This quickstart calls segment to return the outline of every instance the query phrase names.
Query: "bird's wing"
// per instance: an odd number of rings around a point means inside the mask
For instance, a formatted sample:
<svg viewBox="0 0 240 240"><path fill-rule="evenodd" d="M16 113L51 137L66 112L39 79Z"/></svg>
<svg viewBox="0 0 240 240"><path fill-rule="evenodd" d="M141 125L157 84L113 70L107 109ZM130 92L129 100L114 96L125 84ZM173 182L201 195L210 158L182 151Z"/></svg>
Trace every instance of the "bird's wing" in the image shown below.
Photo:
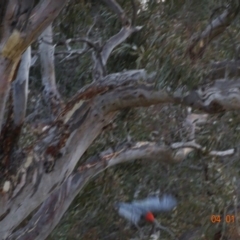
<svg viewBox="0 0 240 240"><path fill-rule="evenodd" d="M129 203L118 203L119 208L118 211L119 215L124 218L136 225L137 225L140 220L142 215L143 215L143 211L140 208L136 207Z"/></svg>
<svg viewBox="0 0 240 240"><path fill-rule="evenodd" d="M164 195L160 198L156 196L154 197L149 197L145 199L136 201L133 201L131 204L135 207L139 208L146 212L158 213L161 212L171 211L177 205L177 201L173 196L169 195Z"/></svg>

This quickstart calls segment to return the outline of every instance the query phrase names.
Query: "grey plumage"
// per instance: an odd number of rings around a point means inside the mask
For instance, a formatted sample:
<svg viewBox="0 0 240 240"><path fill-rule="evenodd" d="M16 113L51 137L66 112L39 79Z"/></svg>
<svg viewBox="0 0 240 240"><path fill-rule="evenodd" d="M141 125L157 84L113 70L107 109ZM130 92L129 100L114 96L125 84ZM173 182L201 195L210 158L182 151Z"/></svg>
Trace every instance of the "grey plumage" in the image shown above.
<svg viewBox="0 0 240 240"><path fill-rule="evenodd" d="M161 197L155 196L149 197L142 200L136 200L130 203L118 202L120 203L115 203L115 207L118 212L119 215L127 220L136 226L140 231L141 232L139 225L144 218L145 218L147 213L151 213L155 215L161 212L165 212L170 211L177 206L177 200L172 195L168 195L166 194ZM154 219L152 223L156 227L163 230L168 232L171 236L174 236L172 232L167 228L162 226L158 223L156 219Z"/></svg>
<svg viewBox="0 0 240 240"><path fill-rule="evenodd" d="M121 217L122 217L126 219L132 223L136 226L137 226L142 217L143 214L144 216L144 212L143 209L137 207L132 205L131 203L125 203L122 202L115 204L116 209L117 207L118 213Z"/></svg>
<svg viewBox="0 0 240 240"><path fill-rule="evenodd" d="M160 198L156 196L150 197L149 197L143 200L134 201L133 200L132 205L141 209L146 212L151 212L154 214L156 214L162 212L166 212L170 211L174 208L176 207L177 203L176 199L173 196L169 195L164 195Z"/></svg>
<svg viewBox="0 0 240 240"><path fill-rule="evenodd" d="M157 213L171 211L177 204L177 200L171 195L164 195L160 198L156 196L149 197L142 200L136 200L130 203L128 203L120 202L115 204L115 207L118 211L119 215L136 225L140 221L142 217L144 217L146 213L150 212L154 214L159 214Z"/></svg>

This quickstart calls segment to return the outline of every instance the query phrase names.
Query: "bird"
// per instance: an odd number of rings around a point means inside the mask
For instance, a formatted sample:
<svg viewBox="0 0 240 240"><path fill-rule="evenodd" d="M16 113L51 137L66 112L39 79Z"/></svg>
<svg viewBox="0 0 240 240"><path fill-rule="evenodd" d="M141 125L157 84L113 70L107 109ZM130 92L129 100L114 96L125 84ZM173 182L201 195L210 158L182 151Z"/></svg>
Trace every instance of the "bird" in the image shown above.
<svg viewBox="0 0 240 240"><path fill-rule="evenodd" d="M158 228L167 231L170 235L174 236L172 232L167 228L160 225L156 219L156 215L162 212L166 212L170 211L176 207L177 206L177 202L176 198L171 195L166 194L161 197L155 196L151 196L141 200L135 200L129 203L123 202L119 202L114 204L115 209L117 210L119 215L127 220L132 224L138 229L141 234L142 232L140 226L144 223L148 222L152 224L154 228Z"/></svg>

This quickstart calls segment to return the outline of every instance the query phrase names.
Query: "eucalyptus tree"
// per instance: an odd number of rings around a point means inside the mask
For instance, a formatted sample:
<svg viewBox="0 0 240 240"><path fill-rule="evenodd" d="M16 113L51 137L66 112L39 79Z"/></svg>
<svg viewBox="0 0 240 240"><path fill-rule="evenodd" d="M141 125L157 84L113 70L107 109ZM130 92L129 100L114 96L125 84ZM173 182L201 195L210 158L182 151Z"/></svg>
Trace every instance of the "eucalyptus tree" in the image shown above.
<svg viewBox="0 0 240 240"><path fill-rule="evenodd" d="M114 149L107 147L105 151L93 156L87 162L81 162L81 158L97 137L115 118L119 110L136 107L146 107L157 104L176 104L187 106L210 113L216 113L239 109L240 103L239 80L218 79L208 84L186 92L180 87L174 91L169 91L165 88L156 88L156 71L147 73L146 69L129 69L113 73L108 73L108 61L113 50L131 36L141 31L143 26L135 26L141 4L136 5L132 0L132 17L114 0L102 0L106 8L113 11L120 23L118 31L103 42L100 38L93 41L89 35L93 29L91 27L84 37L65 39L62 44L67 47L67 58L87 52L92 51L92 81L80 89L67 103L62 100L56 85L54 59L53 22L60 12L74 3L64 0L19 1L15 0L7 1L1 0L0 5L0 130L0 164L1 182L0 211L0 228L2 239L45 239L57 224L75 197L89 180L98 173L114 165L135 159L151 159L179 163L191 152L195 150L211 156L226 156L237 154L233 148L223 151L210 150L206 152L206 148L195 141L195 129L198 122L206 122L205 116L199 115L189 115L186 121L190 130L188 140L168 145L161 145L155 142L137 142L120 146ZM30 46L39 40L39 50L44 100L48 103L51 113L50 122L42 131L41 135L27 147L22 147L19 141L27 133L22 130L26 115L29 85L29 70L34 61ZM239 12L239 2L233 1L217 17L212 19L203 31L193 39L187 50L188 57L193 61L203 56L207 46L230 25ZM83 48L75 50L69 46L74 42L83 43ZM221 67L224 63L215 63L214 69ZM158 4L154 1L149 1L149 8L153 3ZM27 221L23 227L22 223L27 217ZM80 161L80 166L76 167Z"/></svg>

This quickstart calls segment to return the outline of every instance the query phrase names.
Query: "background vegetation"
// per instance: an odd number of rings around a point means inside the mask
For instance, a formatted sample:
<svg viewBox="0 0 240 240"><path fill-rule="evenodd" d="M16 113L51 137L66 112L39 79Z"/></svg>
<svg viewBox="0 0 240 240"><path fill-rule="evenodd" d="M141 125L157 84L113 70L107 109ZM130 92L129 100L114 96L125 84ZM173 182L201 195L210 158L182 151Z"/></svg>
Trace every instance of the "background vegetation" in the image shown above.
<svg viewBox="0 0 240 240"><path fill-rule="evenodd" d="M201 232L207 233L205 238L200 235L193 239L214 239L213 230L224 225L228 225L227 232L228 239L237 239L235 224L226 224L223 220L220 224L213 224L210 220L211 214L218 215L229 210L238 194L240 164L238 159L228 158L214 158L197 153L191 155L182 163L168 166L158 162L138 161L117 166L107 170L95 178L75 200L59 225L48 239L52 240L57 239L63 240L78 239L86 240L109 239L130 239L137 235L137 231L129 228L125 221L118 216L113 207L114 201L131 201L132 199L145 197L152 193L170 192L177 196L179 205L173 212L159 217L162 224L167 226L179 236L188 230L201 228ZM125 69L135 69L146 68L149 72L157 70L156 88L166 88L172 90L182 86L186 89L191 89L198 85L209 81L208 74L212 62L228 59L238 59L239 31L239 15L226 31L209 45L202 58L193 63L186 54L192 36L205 28L208 23L222 11L228 1L212 0L195 1L191 0L167 0L163 2L155 0L148 0L145 6L139 1L134 0L138 9L136 20L136 25L143 26L142 30L134 35L114 50L108 63L108 73L121 71ZM93 145L85 154L85 159L111 145L116 145L120 142L125 140L128 135L135 141L142 141L153 140L160 143L169 144L178 141L183 141L185 136L183 122L186 117L187 110L181 106L167 105L159 105L148 108L127 109L120 112L116 121L100 135ZM96 17L96 23L90 36L92 40L96 39L106 40L120 29L120 24L115 14L110 12L102 2L94 0L90 1L74 0L68 5L54 23L55 41L58 42L64 39L84 37ZM197 142L211 149L228 149L239 145L239 116L238 111L210 116L210 122L197 130ZM56 77L60 93L65 98L70 98L79 88L92 81L91 70L92 65L90 53L69 60L62 54L58 54L65 46L56 46ZM38 61L31 71L31 77L30 88L32 89L30 101L37 101L37 96L41 99L39 82L40 71ZM119 4L125 9L127 14L131 17L132 11L131 1L118 0ZM72 46L77 49L81 47L81 43L77 43ZM168 235L162 232L162 239L169 239ZM148 225L143 231L150 230Z"/></svg>

